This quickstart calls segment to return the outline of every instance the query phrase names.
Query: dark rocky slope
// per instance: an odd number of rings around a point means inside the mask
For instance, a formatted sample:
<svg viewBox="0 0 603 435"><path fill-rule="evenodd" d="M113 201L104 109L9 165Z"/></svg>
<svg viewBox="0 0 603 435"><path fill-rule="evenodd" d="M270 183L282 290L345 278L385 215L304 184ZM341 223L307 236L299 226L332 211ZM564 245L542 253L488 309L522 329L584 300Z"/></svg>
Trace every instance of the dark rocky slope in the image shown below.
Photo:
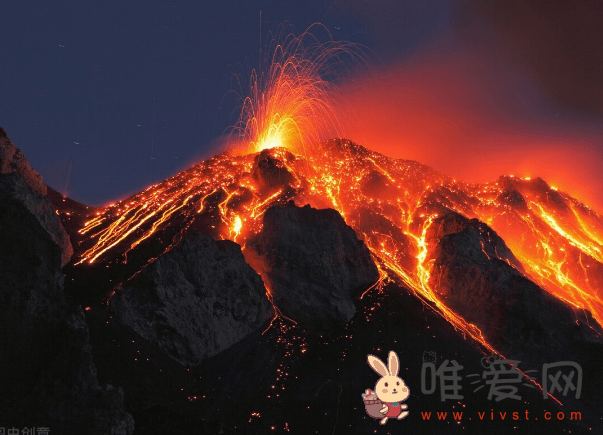
<svg viewBox="0 0 603 435"><path fill-rule="evenodd" d="M286 207L272 207L264 215L262 231L248 241L245 247L246 258L265 280L276 306L287 316L307 327L328 328L335 324L345 324L355 315L354 296L377 281L379 274L368 249L345 222L337 211L330 209L317 210L309 206L297 207L291 202Z"/></svg>
<svg viewBox="0 0 603 435"><path fill-rule="evenodd" d="M89 332L82 308L71 303L64 291L64 278L61 268L71 257L73 250L54 207L45 196L46 190L39 175L31 168L23 155L0 128L0 348L2 354L0 358L0 425L11 427L48 427L53 434L131 434L135 425L131 415L125 412L123 404L123 391L110 385L99 385L89 340Z"/></svg>
<svg viewBox="0 0 603 435"><path fill-rule="evenodd" d="M20 149L16 148L13 142L9 139L4 130L0 127L0 174L18 174L18 178L29 188L25 189L15 177L5 177L1 188L27 208L55 243L60 247L61 261L61 267L68 263L73 253L73 249L69 237L65 231L55 211L55 207L45 197L47 190L40 175L31 167Z"/></svg>
<svg viewBox="0 0 603 435"><path fill-rule="evenodd" d="M266 291L260 277L245 261L238 245L230 241L215 241L208 236L200 234L191 234L180 246L161 256L115 294L111 301L111 310L119 321L162 349L166 354L185 365L193 366L229 347L260 328L265 321L273 316L273 309L266 296Z"/></svg>
<svg viewBox="0 0 603 435"><path fill-rule="evenodd" d="M66 254L49 233L49 228L61 228L54 209L45 197L31 190L18 173L0 175L0 283L0 347L2 354L0 361L0 389L2 396L0 407L0 421L6 425L49 427L53 433L70 434L131 434L134 427L133 418L123 409L123 390L109 385L99 385L83 310L69 302L63 290L64 277L61 271L61 263Z"/></svg>
<svg viewBox="0 0 603 435"><path fill-rule="evenodd" d="M434 263L430 281L442 296L449 307L480 328L489 342L503 354L512 356L526 362L539 365L552 359L563 360L573 360L578 358L584 345L602 345L599 336L603 330L586 310L573 309L541 288L524 276L523 268L501 238L485 224L475 219L470 220L454 213L449 213L437 219L433 224L428 235L430 244L436 248L431 252Z"/></svg>

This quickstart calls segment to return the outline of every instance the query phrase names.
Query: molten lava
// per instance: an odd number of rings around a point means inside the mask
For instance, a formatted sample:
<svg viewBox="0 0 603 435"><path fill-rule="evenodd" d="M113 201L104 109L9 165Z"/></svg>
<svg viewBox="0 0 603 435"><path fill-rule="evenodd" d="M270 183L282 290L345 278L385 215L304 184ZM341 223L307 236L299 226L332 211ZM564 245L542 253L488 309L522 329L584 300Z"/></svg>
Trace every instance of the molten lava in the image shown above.
<svg viewBox="0 0 603 435"><path fill-rule="evenodd" d="M451 211L486 222L502 237L521 262L528 276L549 292L577 309L588 309L599 322L603 317L603 251L603 219L584 205L550 187L541 179L531 180L502 177L497 182L480 185L459 183L416 162L391 159L345 140L332 140L318 146L304 157L296 156L284 148L275 148L240 156L221 154L125 200L107 207L88 220L80 231L82 237L79 264L101 262L118 257L125 263L133 252L143 253L151 248L153 239L164 240L151 259L172 248L187 230L202 222L213 236L233 240L242 245L261 229L263 213L269 208L293 200L298 206L309 204L317 208L329 207L338 210L347 222L367 244L382 272L382 279L399 280L461 331L491 350L479 329L448 308L439 296L437 286L430 280L432 265L429 254L434 247L429 245L426 235L435 218Z"/></svg>
<svg viewBox="0 0 603 435"><path fill-rule="evenodd" d="M469 323L446 305L432 276L433 260L428 231L438 217L451 212L484 221L501 236L522 264L525 274L549 292L578 310L587 309L601 323L603 314L603 218L581 203L549 186L544 181L503 177L494 183L480 184L461 183L414 161L389 158L343 139L318 142L337 125L329 99L330 84L323 78L323 67L343 53L351 52L351 47L341 43L304 43L311 35L307 32L300 37L287 36L284 44L276 46L267 60L268 71L252 72L248 97L243 101L240 120L234 129L252 149L248 154L229 152L218 155L120 202L104 208L88 219L80 230L77 266L134 262L134 273L176 245L188 231L201 231L218 238L233 240L242 246L262 229L262 217L268 208L293 201L299 206L309 204L317 208L332 208L338 211L370 249L381 272L381 280L392 279L402 283L464 334L479 342L488 352L493 350L476 326Z"/></svg>
<svg viewBox="0 0 603 435"><path fill-rule="evenodd" d="M252 152L278 147L284 147L303 155L306 147L336 135L338 124L337 118L334 112L332 99L335 94L335 86L323 77L337 65L344 66L347 60L357 60L363 57L359 47L351 43L334 41L330 38L325 42L320 42L312 32L318 28L325 30L320 24L315 24L298 36L287 32L287 26L281 26L268 47L259 68L252 70L249 81L246 86L239 85L242 102L238 121L232 129L231 133L237 143L242 140Z"/></svg>

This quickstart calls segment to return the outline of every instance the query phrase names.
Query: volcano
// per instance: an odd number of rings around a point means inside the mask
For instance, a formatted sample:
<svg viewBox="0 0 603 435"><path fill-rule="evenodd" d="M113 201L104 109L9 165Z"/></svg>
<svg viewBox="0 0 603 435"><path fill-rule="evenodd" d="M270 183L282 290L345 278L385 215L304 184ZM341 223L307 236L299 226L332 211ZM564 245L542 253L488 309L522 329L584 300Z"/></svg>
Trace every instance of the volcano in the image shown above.
<svg viewBox="0 0 603 435"><path fill-rule="evenodd" d="M128 198L100 208L77 203L40 184L26 162L13 166L15 148L6 136L1 178L3 199L2 234L7 238L2 250L4 310L10 314L2 339L11 353L3 370L18 373L7 382L3 421L30 426L34 420L67 433L378 433L513 433L597 433L602 430L603 378L598 366L603 354L603 218L590 208L542 180L503 176L488 184L462 183L415 161L392 159L344 139L332 139L297 153L280 146L249 153L224 152ZM473 386L471 376L461 383L462 395L450 400L423 385L425 364L445 365L453 360L480 380L488 359L509 361L520 370L518 399L495 400L487 391ZM366 362L368 353L384 358L393 349L400 357L400 374L410 389L408 418L382 426L365 412L361 394L378 381ZM567 388L554 391L542 368L558 361L580 365L580 394L564 374ZM41 345L45 363L24 364ZM27 393L16 394L25 378L29 387ZM450 413L446 421L435 413ZM458 421L452 412L466 414Z"/></svg>

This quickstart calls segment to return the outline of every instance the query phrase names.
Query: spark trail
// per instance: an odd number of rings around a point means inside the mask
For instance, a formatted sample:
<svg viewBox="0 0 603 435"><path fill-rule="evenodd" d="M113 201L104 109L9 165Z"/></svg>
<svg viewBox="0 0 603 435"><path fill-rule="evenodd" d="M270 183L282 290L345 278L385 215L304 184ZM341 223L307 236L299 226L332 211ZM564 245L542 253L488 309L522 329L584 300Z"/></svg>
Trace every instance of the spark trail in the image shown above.
<svg viewBox="0 0 603 435"><path fill-rule="evenodd" d="M242 142L249 151L256 151L277 147L286 147L298 154L305 154L306 148L312 146L316 143L336 136L339 124L334 108L334 100L337 90L333 82L326 79L335 70L346 69L348 64L362 63L366 57L358 45L347 42L334 41L325 27L316 23L298 36L291 32L288 25L281 25L275 35L269 35L269 43L258 69L253 69L248 82L244 82L239 74L235 76L239 97L241 102L238 120L230 132L237 142ZM326 32L329 36L325 42L321 42L315 33Z"/></svg>
<svg viewBox="0 0 603 435"><path fill-rule="evenodd" d="M470 218L476 217L492 226L504 239L523 265L528 275L548 291L577 309L587 308L597 320L603 319L603 305L600 293L596 291L603 280L603 266L599 260L603 230L603 221L600 216L569 197L554 191L540 180L525 180L503 177L496 182L482 185L461 184L414 161L394 160L344 140L332 140L318 146L304 157L296 156L284 148L274 148L245 155L221 154L123 201L109 206L88 220L81 230L80 264L100 262L120 256L125 263L132 252L148 250L152 239L162 238L167 231L183 233L198 220L211 216L216 237L234 240L243 246L247 240L261 230L263 215L268 208L293 200L298 206L308 204L318 208L335 208L366 243L382 271L383 277L398 280L427 302L464 334L492 350L480 330L447 307L432 284L429 254L434 247L429 245L426 234L434 219L452 210ZM168 243L152 256L158 256L173 245Z"/></svg>
<svg viewBox="0 0 603 435"><path fill-rule="evenodd" d="M135 261L137 271L177 244L188 231L203 231L217 238L234 240L242 246L262 229L262 218L267 209L293 200L298 206L309 204L317 208L335 208L366 243L381 271L381 280L392 279L402 283L465 335L475 340L489 351L493 350L476 326L467 322L444 303L431 277L433 265L429 255L435 247L430 245L427 234L435 219L450 212L484 221L501 236L522 264L526 274L543 288L576 309L588 309L600 323L603 318L603 218L584 205L547 185L544 181L502 177L494 183L480 184L460 183L414 161L392 159L342 139L319 142L324 135L332 134L337 124L329 98L332 86L323 78L324 70L330 62L352 51L352 46L331 41L321 44L307 32L300 37L286 36L283 44L276 44L266 61L268 68L252 74L235 130L242 139L246 150L220 154L122 201L104 208L88 219L79 231L76 266Z"/></svg>

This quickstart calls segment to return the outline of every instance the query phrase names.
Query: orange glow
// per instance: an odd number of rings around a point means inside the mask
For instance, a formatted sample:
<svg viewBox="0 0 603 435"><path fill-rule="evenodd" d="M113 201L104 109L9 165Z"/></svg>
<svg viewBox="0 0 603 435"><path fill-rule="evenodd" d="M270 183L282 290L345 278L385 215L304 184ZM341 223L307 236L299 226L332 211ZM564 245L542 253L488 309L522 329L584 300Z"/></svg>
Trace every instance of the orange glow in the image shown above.
<svg viewBox="0 0 603 435"><path fill-rule="evenodd" d="M341 63L343 58L359 59L360 55L358 48L351 43L335 41L329 38L328 42L320 42L312 32L318 30L327 31L321 24L314 24L299 36L287 32L287 26L282 25L264 54L264 58L258 70L252 70L246 89L241 89L242 101L239 119L232 132L236 138L236 143L242 141L248 144L249 151L256 152L271 148L282 147L303 155L306 147L336 135L338 126L338 120L333 109L332 99L337 88L322 77L329 70L333 63Z"/></svg>
<svg viewBox="0 0 603 435"><path fill-rule="evenodd" d="M503 238L524 266L529 277L544 288L576 309L587 308L597 320L603 319L603 218L570 197L552 189L540 179L502 178L495 183L483 184L460 183L415 162L391 159L344 140L333 140L317 146L305 155L294 158L281 148L268 149L261 154L280 162L280 169L288 171L291 184L271 189L262 189L257 178L252 175L257 171L257 154L237 155L221 154L103 211L100 216L92 216L80 232L88 238L79 262L101 261L109 251L118 256L143 247L146 241L175 225L186 228L199 217L217 214L217 236L232 240L242 245L261 230L263 213L270 207L293 199L298 205L309 204L317 208L331 207L337 210L368 246L380 270L380 280L374 287L380 288L383 280L392 279L404 285L466 336L480 343L486 351L494 350L476 326L467 322L444 303L431 276L432 262L429 255L435 247L429 245L426 235L435 218L449 210L487 222ZM501 199L506 192L515 192L525 200L514 205ZM274 316L283 317L276 306ZM95 227L96 232L88 235L89 227Z"/></svg>
<svg viewBox="0 0 603 435"><path fill-rule="evenodd" d="M603 211L603 165L603 129L601 123L582 121L575 116L556 113L535 92L529 78L518 78L523 74L496 53L477 54L448 41L436 41L408 59L362 76L341 86L337 110L348 114L341 118L341 135L389 157L416 160L459 180L474 183L488 182L506 174L535 178L539 176L585 203Z"/></svg>
<svg viewBox="0 0 603 435"><path fill-rule="evenodd" d="M430 308L445 318L466 337L477 341L486 352L494 351L478 327L464 320L444 303L432 276L434 246L426 239L429 228L437 217L449 211L486 222L501 236L526 269L526 274L543 288L576 309L588 309L598 321L603 320L603 218L578 201L534 177L502 177L496 182L483 184L460 182L414 161L390 158L340 138L321 143L320 138L337 130L328 83L321 78L321 68L350 47L336 43L305 45L301 42L312 36L307 32L298 38L290 35L270 53L268 71L252 72L248 97L244 100L235 130L251 151L222 153L118 203L110 205L90 218L79 231L83 239L77 265L118 259L127 263L129 252L144 252L155 238L172 237L160 246L167 253L196 222L216 238L234 240L242 246L262 229L262 219L267 209L293 200L297 205L336 209L368 247L380 271L380 279L372 288L382 289L384 280L393 280L407 287ZM435 154L439 166L444 165L455 151L442 146L439 140L451 132L447 124L454 116L454 140L465 137L456 130L472 130L475 144L486 145L491 135L509 133L509 129L492 129L486 139L480 135L489 124L470 110L475 94L488 94L480 83L455 87L449 83L457 68L453 63L427 75L420 69L404 77L411 85L402 92L394 84L385 91L394 94L398 107L393 116L382 105L390 98L378 93L367 100L361 91L356 107L368 107L366 119L355 128L367 127L360 138L385 125L382 135L377 131L371 141L383 141L379 148L391 151L394 156L408 155L418 158ZM390 138L385 124L394 122L402 118L409 136ZM434 95L425 97L430 83L442 83ZM264 270L257 270L266 283L268 299L273 302ZM474 145L465 149L488 156L488 152ZM460 106L443 106L453 98ZM489 165L502 171L497 159ZM283 316L274 304L275 319ZM518 151L522 144L508 147Z"/></svg>
<svg viewBox="0 0 603 435"><path fill-rule="evenodd" d="M603 293L600 286L602 278L603 244L600 234L603 229L603 218L587 207L564 194L560 193L537 180L513 179L510 185L526 199L527 210L519 211L499 202L487 200L488 205L476 211L480 219L491 222L494 228L504 240L524 266L530 278L542 287L576 309L588 309L599 323L603 318ZM498 196L503 192L502 186L497 183L490 186L487 197Z"/></svg>

